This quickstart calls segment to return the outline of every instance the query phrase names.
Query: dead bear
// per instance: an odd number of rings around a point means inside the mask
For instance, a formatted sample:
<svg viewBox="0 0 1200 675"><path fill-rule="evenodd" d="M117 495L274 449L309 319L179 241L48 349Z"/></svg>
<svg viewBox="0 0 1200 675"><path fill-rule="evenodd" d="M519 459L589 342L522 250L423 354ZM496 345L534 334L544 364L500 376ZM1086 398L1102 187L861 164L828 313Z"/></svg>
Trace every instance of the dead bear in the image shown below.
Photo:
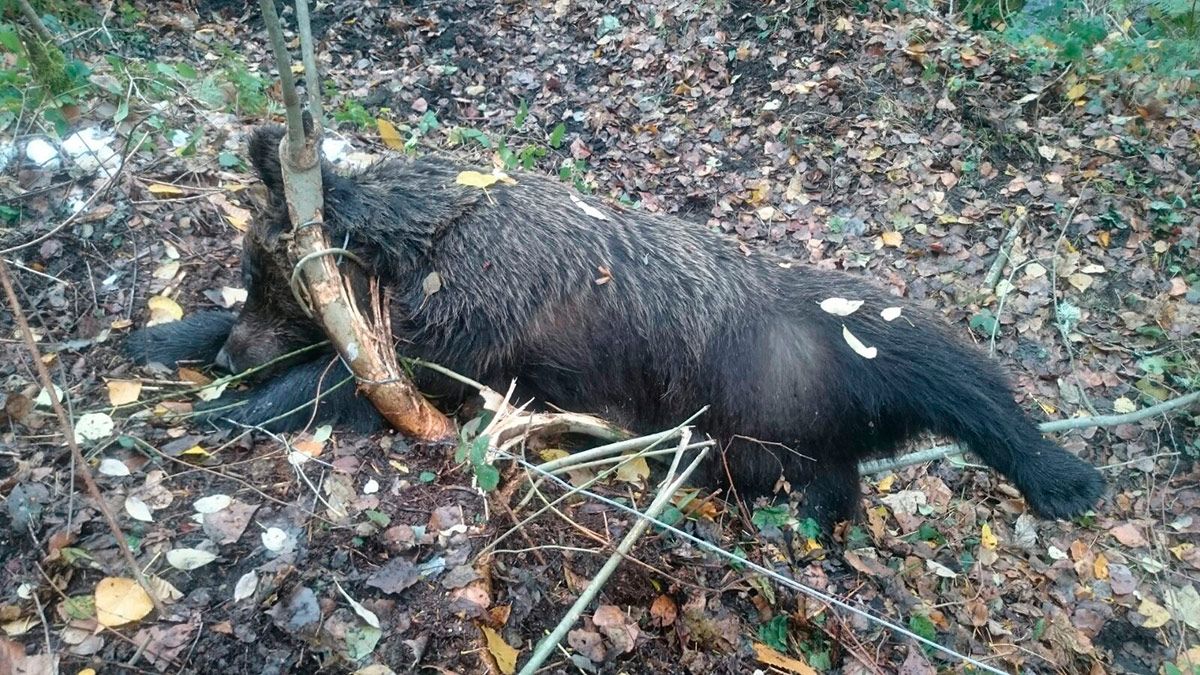
<svg viewBox="0 0 1200 675"><path fill-rule="evenodd" d="M805 493L806 510L824 524L854 517L860 504L859 461L893 453L902 442L926 430L959 440L1018 487L1034 511L1047 518L1066 518L1087 512L1106 486L1098 470L1045 438L1016 402L998 364L953 335L941 319L918 305L898 299L857 276L808 268L767 253L745 254L732 239L683 220L610 206L542 176L520 173L485 190L455 182L465 167L447 159L387 159L350 176L324 168L326 221L332 240L353 249L393 292L392 321L400 354L437 363L501 390L516 377L521 395L571 410L594 413L640 433L668 428L708 404L697 429L718 440L723 450L704 466L696 481L711 486L733 485L744 498L770 493L781 475ZM232 372L242 371L325 337L318 326L304 316L287 287L291 271L278 236L289 227L278 155L281 127L256 130L250 141L250 157L272 200L245 238L242 272L249 297L214 361ZM281 396L312 395L317 367L310 360L274 376L303 387L271 385L241 394L251 407L235 415L251 424ZM320 416L368 425L363 398L345 395L326 402ZM462 390L434 373L418 371L418 387L445 402L457 400ZM833 297L863 302L853 313L823 311L820 304ZM440 282L437 292L426 293L431 274ZM308 422L309 413L292 417L295 426ZM338 363L334 382L347 373Z"/></svg>

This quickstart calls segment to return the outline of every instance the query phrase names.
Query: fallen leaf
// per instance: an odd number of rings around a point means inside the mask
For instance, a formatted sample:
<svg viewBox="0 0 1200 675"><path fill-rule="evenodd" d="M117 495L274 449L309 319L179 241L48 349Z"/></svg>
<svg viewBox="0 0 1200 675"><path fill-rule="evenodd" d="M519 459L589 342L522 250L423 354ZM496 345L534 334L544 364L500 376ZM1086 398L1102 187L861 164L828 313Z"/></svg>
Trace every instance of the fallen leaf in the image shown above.
<svg viewBox="0 0 1200 675"><path fill-rule="evenodd" d="M882 233L881 238L885 246L896 248L902 244L903 240L903 235L899 232L890 231Z"/></svg>
<svg viewBox="0 0 1200 675"><path fill-rule="evenodd" d="M206 514L215 513L229 507L233 501L232 497L224 494L216 494L197 499L193 504L194 509L197 513Z"/></svg>
<svg viewBox="0 0 1200 675"><path fill-rule="evenodd" d="M405 145L404 139L394 125L389 121L383 118L376 118L376 124L381 140L385 146L393 150L403 150Z"/></svg>
<svg viewBox="0 0 1200 675"><path fill-rule="evenodd" d="M142 386L141 380L110 380L106 382L110 404L114 406L119 406L135 402L139 399Z"/></svg>
<svg viewBox="0 0 1200 675"><path fill-rule="evenodd" d="M1149 545L1141 531L1137 526L1131 523L1126 523L1112 528L1108 532L1123 545L1132 548L1136 548L1145 547Z"/></svg>
<svg viewBox="0 0 1200 675"><path fill-rule="evenodd" d="M488 650L494 659L499 670L506 675L510 675L515 671L516 663L519 652L511 646L494 630L486 625L480 626L486 640Z"/></svg>
<svg viewBox="0 0 1200 675"><path fill-rule="evenodd" d="M252 570L241 576L235 585L233 599L235 603L250 597L255 593L258 583L258 577L256 571Z"/></svg>
<svg viewBox="0 0 1200 675"><path fill-rule="evenodd" d="M367 624L376 629L380 629L380 622L376 614L367 608L349 595L341 586L339 582L335 580L335 586L350 605L357 615L364 620Z"/></svg>
<svg viewBox="0 0 1200 675"><path fill-rule="evenodd" d="M1138 614L1145 618L1142 628L1158 628L1163 626L1170 620L1171 616L1167 609L1149 599L1143 599L1137 610Z"/></svg>
<svg viewBox="0 0 1200 675"><path fill-rule="evenodd" d="M105 413L87 413L80 416L74 427L76 443L82 443L86 441L103 439L109 437L113 432L115 425L111 417Z"/></svg>
<svg viewBox="0 0 1200 675"><path fill-rule="evenodd" d="M179 320L183 317L183 310L175 301L168 297L160 295L155 295L148 299L147 304L150 310L150 318L147 323L147 326L152 326Z"/></svg>
<svg viewBox="0 0 1200 675"><path fill-rule="evenodd" d="M675 623L678 611L675 601L668 595L663 594L656 597L650 608L650 614L655 626L666 627Z"/></svg>
<svg viewBox="0 0 1200 675"><path fill-rule="evenodd" d="M183 571L188 571L199 568L212 562L217 556L211 552L193 548L179 548L167 552L166 557L167 561L171 566Z"/></svg>
<svg viewBox="0 0 1200 675"><path fill-rule="evenodd" d="M183 190L176 186L168 184L155 182L150 184L147 189L150 193L159 196L176 196L184 194Z"/></svg>
<svg viewBox="0 0 1200 675"><path fill-rule="evenodd" d="M1084 96L1087 91L1087 85L1081 82L1074 85L1067 92L1066 97L1070 100L1074 101Z"/></svg>
<svg viewBox="0 0 1200 675"><path fill-rule="evenodd" d="M843 325L843 337L847 344L858 354L864 358L869 359L874 359L878 353L876 347L867 347Z"/></svg>
<svg viewBox="0 0 1200 675"><path fill-rule="evenodd" d="M864 300L850 300L838 297L832 297L824 300L819 303L820 308L826 312L838 316L847 316L855 312L864 304Z"/></svg>
<svg viewBox="0 0 1200 675"><path fill-rule="evenodd" d="M886 321L892 321L900 317L902 313L902 308L897 306L898 307L889 307L881 310L881 317Z"/></svg>
<svg viewBox="0 0 1200 675"><path fill-rule="evenodd" d="M98 472L103 475L115 477L129 476L131 472L128 467L124 462L113 458L103 458L98 467Z"/></svg>
<svg viewBox="0 0 1200 675"><path fill-rule="evenodd" d="M149 595L136 581L126 578L108 577L103 579L97 584L94 594L97 622L104 626L111 628L139 620L149 614L153 607L153 603Z"/></svg>
<svg viewBox="0 0 1200 675"><path fill-rule="evenodd" d="M816 670L804 662L785 655L764 644L758 642L752 644L755 654L755 658L760 662L785 671L802 675L818 675Z"/></svg>
<svg viewBox="0 0 1200 675"><path fill-rule="evenodd" d="M1165 594L1165 601L1173 616L1194 630L1200 630L1200 595L1193 584L1187 582L1181 588L1168 588Z"/></svg>
<svg viewBox="0 0 1200 675"><path fill-rule="evenodd" d="M599 210L589 205L574 194L569 194L570 198L574 204L580 208L586 214L595 219L605 221L610 220L608 216Z"/></svg>
<svg viewBox="0 0 1200 675"><path fill-rule="evenodd" d="M126 497L124 503L125 511L134 519L144 522L153 522L154 520L149 506L140 498L131 495Z"/></svg>
<svg viewBox="0 0 1200 675"><path fill-rule="evenodd" d="M984 549L991 550L995 550L998 545L998 538L993 532L988 522L981 525L981 545Z"/></svg>

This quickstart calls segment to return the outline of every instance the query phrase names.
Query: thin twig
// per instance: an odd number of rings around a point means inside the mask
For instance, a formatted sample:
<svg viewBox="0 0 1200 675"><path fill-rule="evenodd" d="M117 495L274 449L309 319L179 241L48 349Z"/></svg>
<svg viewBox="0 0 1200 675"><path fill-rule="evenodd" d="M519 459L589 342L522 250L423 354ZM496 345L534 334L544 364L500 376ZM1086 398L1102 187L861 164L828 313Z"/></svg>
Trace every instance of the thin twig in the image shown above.
<svg viewBox="0 0 1200 675"><path fill-rule="evenodd" d="M961 661L995 675L1008 675L1004 671L924 637L894 622L876 615L872 611L854 606L837 597L811 587L750 560L743 556L727 551L716 545L677 527L647 515L628 505L584 489L582 493L592 499L643 520L700 548L769 578L789 588L859 616L869 621ZM511 456L512 460L531 471L541 473L541 468L515 456ZM556 476L546 476L548 480L555 482L564 488L578 491L567 482Z"/></svg>
<svg viewBox="0 0 1200 675"><path fill-rule="evenodd" d="M676 471L690 441L690 430L685 430L661 489L645 512L630 529L619 545L550 634L540 642L522 669L519 675L532 675L550 655L600 591L620 563L649 526L652 520L656 520L670 501L670 497L680 488L705 457L708 448L702 450L686 469L676 478Z"/></svg>
<svg viewBox="0 0 1200 675"><path fill-rule="evenodd" d="M1039 425L1039 429L1044 432L1055 432L1095 427L1109 427L1124 424L1130 424L1188 406L1200 400L1200 390L1138 411L1124 414L1098 415L1051 421ZM860 474L880 473L961 454L968 450L962 446L955 443L931 448L894 458L868 461L859 465Z"/></svg>
<svg viewBox="0 0 1200 675"><path fill-rule="evenodd" d="M84 482L90 496L106 522L133 576L150 597L159 616L165 616L165 608L138 565L125 537L102 495L76 441L74 427L59 398L49 373L41 357L13 286L7 264L0 257L0 281L14 317L35 367L41 385L45 391L57 416L77 472Z"/></svg>

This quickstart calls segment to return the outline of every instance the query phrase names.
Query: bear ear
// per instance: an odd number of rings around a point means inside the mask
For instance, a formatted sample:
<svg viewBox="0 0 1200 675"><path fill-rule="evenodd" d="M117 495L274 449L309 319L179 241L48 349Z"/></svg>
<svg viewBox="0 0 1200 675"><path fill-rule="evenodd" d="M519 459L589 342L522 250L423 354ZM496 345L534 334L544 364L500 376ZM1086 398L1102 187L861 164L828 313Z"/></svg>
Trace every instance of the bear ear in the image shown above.
<svg viewBox="0 0 1200 675"><path fill-rule="evenodd" d="M276 124L257 128L251 135L249 142L249 156L252 164L271 195L283 197L283 180L279 154L280 143L285 133L285 128Z"/></svg>

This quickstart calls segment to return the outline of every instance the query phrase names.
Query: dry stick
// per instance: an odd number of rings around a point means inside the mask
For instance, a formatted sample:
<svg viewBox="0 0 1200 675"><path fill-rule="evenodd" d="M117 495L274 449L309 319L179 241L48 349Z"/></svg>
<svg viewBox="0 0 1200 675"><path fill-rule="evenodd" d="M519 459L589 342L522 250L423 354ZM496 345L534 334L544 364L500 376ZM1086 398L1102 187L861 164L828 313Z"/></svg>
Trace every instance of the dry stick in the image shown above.
<svg viewBox="0 0 1200 675"><path fill-rule="evenodd" d="M7 264L0 258L0 280L15 320L19 327L23 340L32 359L41 385L45 391L58 418L78 474L82 478L89 493L105 520L134 577L150 597L159 615L165 617L165 608L139 567L117 522L104 500L76 442L73 425L60 401L49 373L40 356L27 321L13 287Z"/></svg>
<svg viewBox="0 0 1200 675"><path fill-rule="evenodd" d="M1054 432L1093 427L1107 427L1133 423L1159 415L1176 409L1183 408L1200 401L1200 390L1135 412L1111 415L1100 415L1059 420L1044 423L1038 426L1042 432ZM935 447L891 459L874 460L860 464L859 469L862 474L879 473L964 453L967 449L957 443Z"/></svg>
<svg viewBox="0 0 1200 675"><path fill-rule="evenodd" d="M306 92L312 113L318 125L324 126L323 109L321 99L320 79L315 57L308 4L306 0L296 0L295 5L297 24L300 40L302 59L306 76Z"/></svg>
<svg viewBox="0 0 1200 675"><path fill-rule="evenodd" d="M661 529L689 542L704 551L709 552L769 578L786 587L823 602L854 614L940 652L995 675L1009 675L1002 670L924 637L892 621L877 615L870 610L857 607L835 596L802 583L740 555L725 550L721 547L673 525L647 515L626 504L588 490L574 488L566 481L556 476L545 477L565 489L573 489L598 502L638 518L646 520ZM540 472L540 468L515 455L510 458L519 465L532 472Z"/></svg>
<svg viewBox="0 0 1200 675"><path fill-rule="evenodd" d="M372 333L359 309L355 293L339 270L329 243L323 217L323 191L320 149L321 129L319 121L302 112L279 19L272 0L259 0L276 63L287 115L287 135L281 140L279 153L286 204L292 228L287 254L295 269L303 269L304 284L311 302L311 311L357 380L360 389L392 427L410 437L426 441L448 440L454 436L454 424L427 401L408 379L401 376L390 345L385 349L381 337ZM320 86L317 73L307 73L310 88ZM381 325L386 325L386 312L373 317ZM301 40L311 40L311 35L301 35Z"/></svg>
<svg viewBox="0 0 1200 675"><path fill-rule="evenodd" d="M690 430L685 430L662 488L645 512L632 527L612 554L550 634L540 642L529 659L520 671L520 675L532 675L550 655L603 587L614 571L649 526L651 520L655 520L666 507L674 493L679 489L705 456L707 449L703 450L676 479L675 475L690 439Z"/></svg>
<svg viewBox="0 0 1200 675"><path fill-rule="evenodd" d="M1005 267L1011 258L1011 251L1019 234L1023 228L1028 215L1018 215L1003 240L996 258L988 272L983 283L983 288L990 292L994 292Z"/></svg>

